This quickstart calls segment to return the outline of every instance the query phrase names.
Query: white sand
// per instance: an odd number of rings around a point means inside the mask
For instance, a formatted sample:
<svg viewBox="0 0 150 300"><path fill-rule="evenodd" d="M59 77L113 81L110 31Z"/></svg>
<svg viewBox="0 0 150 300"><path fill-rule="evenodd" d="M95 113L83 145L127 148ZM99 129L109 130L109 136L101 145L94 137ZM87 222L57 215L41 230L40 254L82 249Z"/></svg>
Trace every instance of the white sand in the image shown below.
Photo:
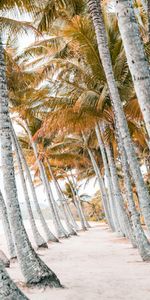
<svg viewBox="0 0 150 300"><path fill-rule="evenodd" d="M110 232L105 224L97 225L93 224L94 227L87 232L80 233L78 237L73 237L67 240L62 240L60 244L50 244L49 249L40 251L41 257L57 275L66 289L52 289L48 288L44 290L21 288L30 299L43 300L107 300L111 299L116 300L120 300L124 299L129 300L150 300L150 264L141 262L141 260L137 250L133 249L130 244L125 239L117 238L114 233ZM16 282L23 281L23 278L16 262L9 271L9 273ZM0 246L3 251L4 245L2 242L2 236L1 234Z"/></svg>

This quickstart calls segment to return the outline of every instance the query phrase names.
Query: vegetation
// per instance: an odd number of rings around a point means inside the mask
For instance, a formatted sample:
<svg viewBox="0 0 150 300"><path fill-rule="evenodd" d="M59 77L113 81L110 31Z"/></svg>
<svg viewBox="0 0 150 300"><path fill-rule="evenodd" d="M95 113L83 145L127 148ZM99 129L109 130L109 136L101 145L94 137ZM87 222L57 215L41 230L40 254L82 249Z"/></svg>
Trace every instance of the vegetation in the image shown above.
<svg viewBox="0 0 150 300"><path fill-rule="evenodd" d="M147 13L142 1L116 1L113 7L112 1L82 0L45 1L31 0L1 0L0 8L0 121L1 165L5 195L0 192L0 210L6 235L10 258L16 257L27 285L38 286L63 287L55 274L41 259L33 248L24 227L17 192L15 173L19 171L30 224L37 248L47 248L49 242L59 242L59 239L76 235L79 230L87 230L91 227L88 221L105 219L112 231L129 239L133 247L138 248L142 261L150 261L150 244L142 226L144 222L149 233L150 231L150 78L149 66L150 56L150 20L149 4ZM0 299L27 299L12 281L5 270L3 261L0 257ZM38 200L35 183L42 184L45 191L46 199L55 228L54 234L48 226ZM87 197L86 186L90 184L91 178L95 178L99 189L92 200ZM39 218L44 231L45 237L40 234L35 221L35 211ZM85 182L85 195L80 195L80 183ZM32 207L25 175L29 184L34 207ZM23 40L34 40L26 46L22 47ZM54 198L53 183L58 201ZM61 188L62 180L66 187ZM80 228L76 221L80 221Z"/></svg>

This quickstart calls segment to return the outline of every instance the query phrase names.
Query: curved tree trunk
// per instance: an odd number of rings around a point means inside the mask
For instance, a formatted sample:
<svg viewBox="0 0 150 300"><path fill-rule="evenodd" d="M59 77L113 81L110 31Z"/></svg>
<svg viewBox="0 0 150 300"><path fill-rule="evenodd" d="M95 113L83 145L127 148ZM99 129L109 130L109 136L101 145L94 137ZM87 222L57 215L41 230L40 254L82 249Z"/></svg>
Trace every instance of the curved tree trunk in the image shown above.
<svg viewBox="0 0 150 300"><path fill-rule="evenodd" d="M31 206L28 192L23 169L21 159L19 153L18 147L17 146L17 142L15 137L12 133L12 140L15 151L18 167L21 181L24 194L24 198L26 203L27 210L30 224L34 239L35 243L37 248L43 247L44 248L48 248L48 247L42 236L40 234L37 228L34 218Z"/></svg>
<svg viewBox="0 0 150 300"><path fill-rule="evenodd" d="M140 222L140 216L138 212L137 211L133 197L131 182L128 163L127 161L127 157L123 146L121 137L118 134L118 142L120 155L121 157L122 167L124 175L124 180L125 184L126 192L129 208L129 210L131 214L131 218L133 226L134 233L136 238L136 242L139 252L141 256L144 261L150 261L150 244L145 234Z"/></svg>
<svg viewBox="0 0 150 300"><path fill-rule="evenodd" d="M10 266L10 260L6 257L5 253L1 250L0 251L0 261L4 264L5 268L9 268Z"/></svg>
<svg viewBox="0 0 150 300"><path fill-rule="evenodd" d="M67 199L66 199L64 194L57 180L55 179L56 184L60 194L63 200L64 204L65 207L69 217L72 225L73 225L73 230L74 228L76 232L77 230L78 232L79 228L76 222L69 206L67 202Z"/></svg>
<svg viewBox="0 0 150 300"><path fill-rule="evenodd" d="M75 191L74 190L71 184L70 186L73 197L73 201L77 210L78 216L80 220L81 224L81 226L82 230L86 231L87 229L86 225L84 221L80 206L79 207L79 202L77 198L76 197ZM67 178L69 183L70 185L70 182L67 174Z"/></svg>
<svg viewBox="0 0 150 300"><path fill-rule="evenodd" d="M59 287L61 286L60 282L54 273L48 267L38 256L32 247L24 227L20 210L18 200L15 178L13 159L11 137L11 127L8 108L8 96L6 78L4 56L1 38L0 39L0 117L0 142L1 150L0 148L1 161L3 180L6 197L6 204L8 211L8 216L15 244L18 261L25 279L28 284L43 286L47 285L52 286Z"/></svg>
<svg viewBox="0 0 150 300"><path fill-rule="evenodd" d="M113 221L110 210L110 208L108 200L107 194L103 180L103 179L98 167L93 154L91 150L88 147L87 151L88 150L89 155L91 159L92 164L97 178L98 180L101 196L103 205L106 218L107 221L109 225L113 232L114 230L115 232L115 227Z"/></svg>
<svg viewBox="0 0 150 300"><path fill-rule="evenodd" d="M57 222L57 226L59 231L58 234L63 236L59 236L61 237L64 238L68 238L69 236L68 232L67 232L62 224L61 220L60 219L59 213L58 212L58 208L54 198L50 182L49 183L47 175L45 169L45 168L43 164L42 162L42 164L44 173L46 180L47 186L48 188L51 201L51 205L52 205L55 216Z"/></svg>
<svg viewBox="0 0 150 300"><path fill-rule="evenodd" d="M117 203L120 226L122 230L125 234L127 238L129 238L134 248L135 247L136 249L136 241L133 232L131 224L128 216L125 210L123 197L122 196L118 181L118 177L116 167L112 153L110 146L111 145L107 145L105 148L106 150L109 164L111 175L113 185L113 189L115 194L115 199Z"/></svg>
<svg viewBox="0 0 150 300"><path fill-rule="evenodd" d="M124 114L122 105L113 72L110 53L108 46L107 39L101 8L99 2L92 0L87 0L93 21L95 29L97 40L99 52L105 73L108 85L112 103L114 107L115 114L117 117L117 126L122 137L123 142L127 155L129 165L136 187L139 199L142 212L147 226L150 231L150 198L148 190L144 182L138 161L135 152L132 141L130 135L126 119Z"/></svg>
<svg viewBox="0 0 150 300"><path fill-rule="evenodd" d="M132 1L120 0L116 2L116 9L118 24L126 55L128 64L132 77L136 94L138 99L139 103L143 116L149 137L150 139L150 75L149 64L145 54L144 47L140 34L133 6L132 5Z"/></svg>
<svg viewBox="0 0 150 300"><path fill-rule="evenodd" d="M54 177L53 172L50 164L48 160L47 159L47 163L49 171L54 183L58 198L60 202L60 204L62 211L63 215L66 225L68 231L70 235L77 235L76 231L74 230L69 221L68 213L65 208L64 203L64 199L58 188L58 186L56 182L55 175Z"/></svg>
<svg viewBox="0 0 150 300"><path fill-rule="evenodd" d="M86 144L87 149L89 156L90 157L93 168L98 181L100 191L102 200L102 202L105 214L106 219L109 226L112 230L113 231L115 231L115 228L113 222L112 217L110 213L110 209L108 201L107 194L103 180L102 176L98 167L95 159L93 154L91 150L87 145L87 142L86 137L82 132L83 139Z"/></svg>
<svg viewBox="0 0 150 300"><path fill-rule="evenodd" d="M25 126L29 136L30 142L32 146L34 153L39 168L41 179L45 189L46 195L47 200L50 206L51 211L52 215L53 221L58 238L67 238L68 236L65 231L60 221L57 216L53 201L52 197L51 188L49 184L49 182L43 165L41 161L39 160L37 148L35 143L32 139L32 136L28 125L26 121L25 124Z"/></svg>
<svg viewBox="0 0 150 300"><path fill-rule="evenodd" d="M115 229L115 230L119 235L123 235L123 233L121 231L120 225L119 224L117 212L116 207L116 205L113 192L113 188L112 181L108 164L106 156L105 148L101 135L99 124L97 124L95 128L97 138L101 153L103 161L105 173L106 178L107 182L108 190L108 195L111 209L112 217Z"/></svg>
<svg viewBox="0 0 150 300"><path fill-rule="evenodd" d="M7 240L7 244L8 250L10 257L10 259L12 259L16 258L16 253L14 244L12 235L9 222L8 217L7 210L1 191L0 192L0 217L2 220L4 230L6 239Z"/></svg>
<svg viewBox="0 0 150 300"><path fill-rule="evenodd" d="M83 208L81 204L81 202L78 192L77 185L77 181L75 181L75 177L73 175L71 171L71 175L74 188L76 193L76 197L78 201L78 203L82 216L83 219L86 227L89 228L91 227L88 222L85 216Z"/></svg>
<svg viewBox="0 0 150 300"><path fill-rule="evenodd" d="M11 279L8 274L4 267L3 263L0 260L0 300L28 300L28 299L20 290Z"/></svg>
<svg viewBox="0 0 150 300"><path fill-rule="evenodd" d="M27 164L26 160L20 145L19 144L19 143L16 136L15 135L17 144L18 149L22 164L23 164L24 168L30 188L31 191L34 204L37 214L38 215L42 226L45 234L46 236L46 241L49 242L59 242L59 241L50 230L45 220L40 207L38 201L35 189L30 172L29 168ZM13 128L12 128L14 136L15 134L15 133Z"/></svg>

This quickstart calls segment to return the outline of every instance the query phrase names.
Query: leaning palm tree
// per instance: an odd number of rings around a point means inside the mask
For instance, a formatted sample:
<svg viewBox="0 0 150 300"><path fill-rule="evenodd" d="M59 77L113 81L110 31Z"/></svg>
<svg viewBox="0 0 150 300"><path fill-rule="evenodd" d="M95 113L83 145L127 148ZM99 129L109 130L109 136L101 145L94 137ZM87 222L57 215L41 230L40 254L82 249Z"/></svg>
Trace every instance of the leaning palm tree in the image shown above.
<svg viewBox="0 0 150 300"><path fill-rule="evenodd" d="M8 274L1 260L0 263L0 299L3 300L13 299L20 300L28 300L28 299L20 290L16 285L11 279Z"/></svg>
<svg viewBox="0 0 150 300"><path fill-rule="evenodd" d="M136 20L134 9L132 5L132 1L120 0L116 2L116 9L118 24L122 39L127 58L128 63L137 96L141 109L149 137L150 139L150 101L149 97L150 93L150 77L149 64L145 54L144 47L140 34Z"/></svg>
<svg viewBox="0 0 150 300"><path fill-rule="evenodd" d="M12 152L11 133L11 127L9 114L8 107L8 96L6 78L4 58L4 54L1 37L0 38L0 100L0 111L1 115L0 124L0 130L1 152L2 169L4 185L6 196L6 202L8 210L8 215L11 228L13 236L15 243L18 260L24 276L26 281L28 284L56 286L61 286L60 282L56 276L44 263L37 255L31 245L24 227L19 207L18 200L15 178L14 172L14 168Z"/></svg>
<svg viewBox="0 0 150 300"><path fill-rule="evenodd" d="M33 234L33 235L35 242L37 248L42 248L40 247L46 248L48 247L42 236L40 234L37 227L35 222L31 205L28 191L26 182L25 180L23 168L20 155L18 149L17 145L17 141L14 135L12 133L12 141L15 151L17 162L19 173L21 179L22 187L24 192L24 196L28 213L29 219L29 220Z"/></svg>
<svg viewBox="0 0 150 300"><path fill-rule="evenodd" d="M3 196L0 190L0 214L2 221L5 234L6 239L7 241L7 245L9 253L10 259L12 259L16 258L16 254L15 247L12 234L8 218L7 208L6 207L5 202L3 198Z"/></svg>
<svg viewBox="0 0 150 300"><path fill-rule="evenodd" d="M59 242L59 241L50 230L46 222L41 210L40 205L39 205L37 196L33 181L32 180L32 179L29 167L26 160L25 156L21 147L18 141L14 130L12 126L12 133L14 136L16 140L16 143L21 160L24 168L24 170L26 174L28 182L29 182L30 188L31 191L34 204L37 214L38 215L46 237L46 241L48 242L52 241L55 242Z"/></svg>
<svg viewBox="0 0 150 300"><path fill-rule="evenodd" d="M122 137L124 145L127 155L129 164L136 187L140 202L141 207L148 229L150 229L150 199L149 194L144 182L135 152L129 132L126 119L123 110L118 89L116 84L112 67L111 59L107 41L106 33L103 19L102 12L99 2L92 0L87 1L93 21L95 29L97 40L99 52L105 73L108 85L111 98L117 121L117 126Z"/></svg>

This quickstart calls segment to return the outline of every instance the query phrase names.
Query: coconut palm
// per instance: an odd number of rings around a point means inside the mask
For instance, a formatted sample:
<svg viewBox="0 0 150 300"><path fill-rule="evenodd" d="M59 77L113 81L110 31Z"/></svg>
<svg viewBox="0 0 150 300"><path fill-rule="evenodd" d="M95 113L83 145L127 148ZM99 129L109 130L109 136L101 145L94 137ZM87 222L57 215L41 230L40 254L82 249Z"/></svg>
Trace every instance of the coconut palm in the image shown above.
<svg viewBox="0 0 150 300"><path fill-rule="evenodd" d="M110 54L108 47L106 33L103 20L102 12L99 4L92 0L87 2L90 10L94 25L97 39L99 51L106 76L113 105L115 113L117 117L117 127L118 127L122 137L124 145L127 155L129 164L134 180L137 190L141 206L147 227L150 228L149 219L150 221L149 214L149 202L150 204L149 194L144 182L138 162L135 153L132 142L130 136L126 120L123 111L119 93L118 91L113 72Z"/></svg>
<svg viewBox="0 0 150 300"><path fill-rule="evenodd" d="M46 241L48 242L52 241L54 242L58 242L58 240L53 234L50 230L45 220L38 202L37 196L34 185L32 179L28 164L27 163L22 149L18 141L17 142L17 137L16 137L14 129L12 127L12 134L15 136L18 149L22 163L24 167L25 173L26 173L32 195L33 200L35 207L37 213L41 222L41 224L44 230L44 232L46 236Z"/></svg>
<svg viewBox="0 0 150 300"><path fill-rule="evenodd" d="M24 300L28 300L28 299L19 289L11 279L8 274L4 267L4 266L1 260L0 263L0 299L6 300L9 299Z"/></svg>
<svg viewBox="0 0 150 300"><path fill-rule="evenodd" d="M15 247L13 239L12 234L10 227L10 224L9 223L7 210L1 191L0 192L0 214L2 221L5 234L6 239L7 241L7 245L9 253L10 259L12 259L16 258L16 254Z"/></svg>
<svg viewBox="0 0 150 300"><path fill-rule="evenodd" d="M15 180L13 158L12 154L11 131L11 127L8 109L8 96L6 78L5 70L4 55L2 43L0 38L0 91L1 95L0 110L1 114L0 127L1 153L2 169L4 185L6 196L6 202L8 210L8 215L11 228L15 244L18 260L24 276L27 283L34 284L47 284L51 286L60 286L60 282L56 276L44 263L37 255L31 246L23 224L19 207Z"/></svg>
<svg viewBox="0 0 150 300"><path fill-rule="evenodd" d="M17 160L18 167L19 171L19 173L21 180L24 193L24 197L26 202L27 212L28 210L29 219L30 223L34 238L37 249L39 247L47 248L48 247L42 236L40 234L37 228L34 218L30 202L28 191L24 175L23 168L21 160L18 149L17 145L17 141L14 135L12 133L12 142L14 147Z"/></svg>
<svg viewBox="0 0 150 300"><path fill-rule="evenodd" d="M144 46L138 29L138 25L136 21L136 18L132 4L133 3L123 0L119 0L121 1L116 2L116 9L118 24L126 54L127 58L128 65L131 73L133 82L134 82L134 86L141 109L149 137L150 137L150 101L149 97L150 91L150 76L148 60L147 61L146 55L144 51Z"/></svg>

